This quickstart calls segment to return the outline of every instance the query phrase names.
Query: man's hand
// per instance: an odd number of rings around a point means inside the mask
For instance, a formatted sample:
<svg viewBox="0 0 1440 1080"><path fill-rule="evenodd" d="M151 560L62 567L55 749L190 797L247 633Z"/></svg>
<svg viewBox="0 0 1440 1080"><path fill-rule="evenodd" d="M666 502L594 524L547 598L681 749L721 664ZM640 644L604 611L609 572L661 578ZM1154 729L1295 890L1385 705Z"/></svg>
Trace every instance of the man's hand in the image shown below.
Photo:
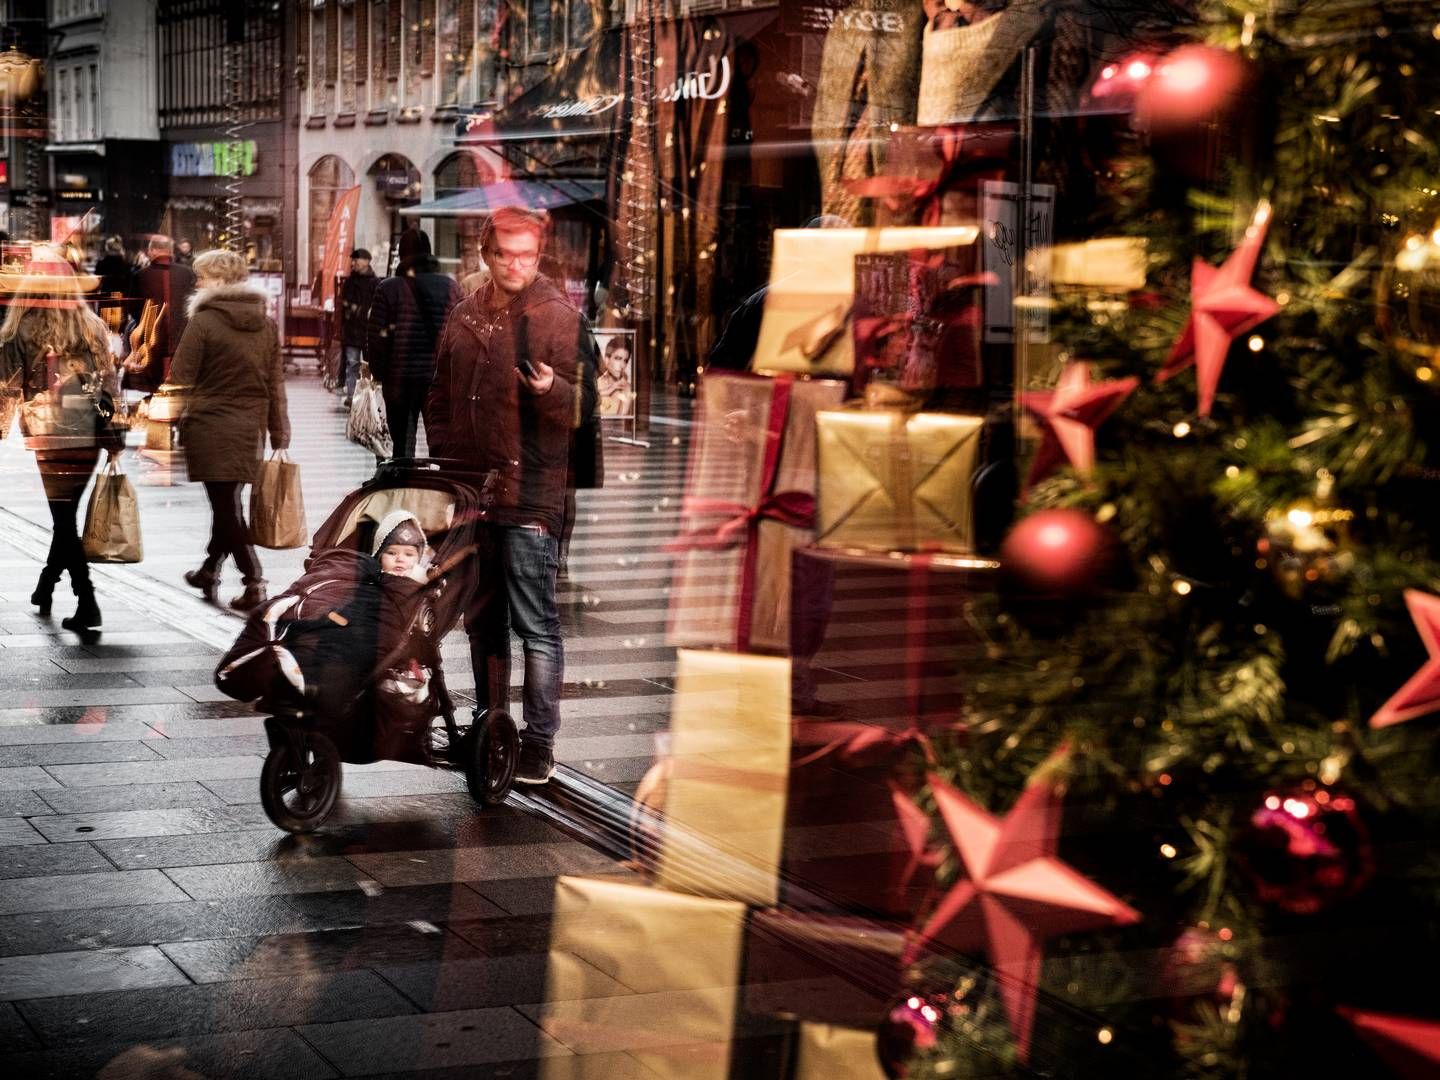
<svg viewBox="0 0 1440 1080"><path fill-rule="evenodd" d="M539 396L548 393L554 383L554 372L552 367L540 361L532 361L532 365L535 375L528 376L517 366L516 371L517 378L535 395Z"/></svg>

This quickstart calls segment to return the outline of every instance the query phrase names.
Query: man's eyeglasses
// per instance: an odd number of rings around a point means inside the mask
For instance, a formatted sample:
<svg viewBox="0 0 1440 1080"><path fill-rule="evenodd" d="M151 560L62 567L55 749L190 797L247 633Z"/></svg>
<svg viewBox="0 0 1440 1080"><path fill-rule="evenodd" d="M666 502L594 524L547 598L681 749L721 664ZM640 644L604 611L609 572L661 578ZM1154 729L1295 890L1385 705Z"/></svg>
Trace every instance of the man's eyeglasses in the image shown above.
<svg viewBox="0 0 1440 1080"><path fill-rule="evenodd" d="M488 253L488 257L492 262L514 268L529 269L535 267L538 263L540 256L538 252L509 255L501 252L496 249L491 249Z"/></svg>

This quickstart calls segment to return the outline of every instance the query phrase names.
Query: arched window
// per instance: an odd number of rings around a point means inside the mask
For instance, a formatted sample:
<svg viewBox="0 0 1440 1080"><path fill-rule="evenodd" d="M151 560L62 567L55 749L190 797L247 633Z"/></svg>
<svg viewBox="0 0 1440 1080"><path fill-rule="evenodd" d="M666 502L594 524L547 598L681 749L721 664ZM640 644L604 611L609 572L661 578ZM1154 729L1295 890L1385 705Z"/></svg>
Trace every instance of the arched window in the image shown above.
<svg viewBox="0 0 1440 1080"><path fill-rule="evenodd" d="M309 243L309 269L312 277L319 271L323 258L323 249L330 217L340 196L355 185L354 170L338 156L328 155L318 160L308 173Z"/></svg>
<svg viewBox="0 0 1440 1080"><path fill-rule="evenodd" d="M479 216L466 217L438 217L434 226L435 251L444 271L462 277L480 269L479 236L482 220ZM444 159L434 171L435 196L437 200L495 182L495 174L488 164L473 153L457 152Z"/></svg>

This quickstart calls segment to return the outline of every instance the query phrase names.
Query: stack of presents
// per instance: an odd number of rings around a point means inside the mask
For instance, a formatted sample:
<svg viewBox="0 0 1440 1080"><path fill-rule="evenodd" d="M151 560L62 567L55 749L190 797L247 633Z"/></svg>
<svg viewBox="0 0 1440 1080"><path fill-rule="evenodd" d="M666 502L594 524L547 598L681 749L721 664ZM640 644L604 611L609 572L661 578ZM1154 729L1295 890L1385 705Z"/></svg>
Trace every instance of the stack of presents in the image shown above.
<svg viewBox="0 0 1440 1080"><path fill-rule="evenodd" d="M627 1035L650 1048L631 1054L660 1076L696 1078L772 1075L807 1080L879 1079L876 1030L904 991L908 933L933 897L935 863L928 851L929 820L915 805L931 741L960 727L962 702L957 675L968 655L983 663L984 644L967 619L967 602L992 583L999 564L985 556L1007 525L1015 494L1009 346L991 363L980 336L984 286L975 226L779 230L753 373L708 372L703 379L675 562L668 635L679 651L669 751L641 787L657 821L639 831L649 884L563 878L558 889L546 1028L552 1035L625 1027L614 999L581 999L575 957L653 1001L655 1012ZM758 1066L754 1053L784 1058Z"/></svg>

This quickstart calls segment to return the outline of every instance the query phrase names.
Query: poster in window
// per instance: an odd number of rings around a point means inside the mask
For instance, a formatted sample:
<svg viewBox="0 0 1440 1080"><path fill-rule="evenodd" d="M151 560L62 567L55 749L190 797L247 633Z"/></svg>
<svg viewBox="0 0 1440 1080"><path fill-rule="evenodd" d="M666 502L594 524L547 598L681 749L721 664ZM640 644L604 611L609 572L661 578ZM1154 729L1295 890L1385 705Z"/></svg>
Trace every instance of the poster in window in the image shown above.
<svg viewBox="0 0 1440 1080"><path fill-rule="evenodd" d="M634 377L635 373L635 331L606 329L595 332L599 360L597 380L598 403L597 410L602 419L633 419L635 415Z"/></svg>

